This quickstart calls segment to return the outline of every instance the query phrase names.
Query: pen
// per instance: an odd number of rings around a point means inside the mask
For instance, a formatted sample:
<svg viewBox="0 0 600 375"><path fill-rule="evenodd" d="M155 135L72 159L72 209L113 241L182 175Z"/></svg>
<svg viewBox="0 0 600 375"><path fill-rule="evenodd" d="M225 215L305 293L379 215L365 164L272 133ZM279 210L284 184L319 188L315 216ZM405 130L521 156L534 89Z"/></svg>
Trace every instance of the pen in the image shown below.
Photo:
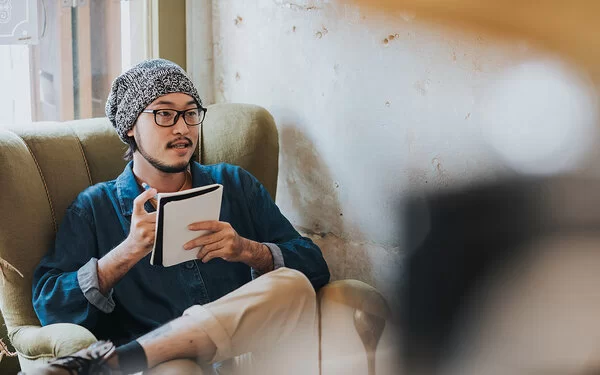
<svg viewBox="0 0 600 375"><path fill-rule="evenodd" d="M152 188L145 182L144 183L143 181L142 186L146 191ZM153 198L156 200L158 200L158 194L156 194Z"/></svg>

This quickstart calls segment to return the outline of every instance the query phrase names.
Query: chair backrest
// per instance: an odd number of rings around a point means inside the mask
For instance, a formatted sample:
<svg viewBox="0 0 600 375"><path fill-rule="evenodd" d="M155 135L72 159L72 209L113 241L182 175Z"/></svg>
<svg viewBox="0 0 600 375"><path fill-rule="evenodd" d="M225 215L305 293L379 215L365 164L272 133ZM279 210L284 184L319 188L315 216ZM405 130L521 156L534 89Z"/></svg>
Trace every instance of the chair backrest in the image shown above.
<svg viewBox="0 0 600 375"><path fill-rule="evenodd" d="M67 207L82 190L95 183L112 179L121 173L126 163L122 158L126 148L106 118L65 122L44 122L22 125L0 125L0 308L9 332L23 325L39 325L39 321L34 313L31 300L33 271L40 260L53 243L56 231ZM278 134L273 118L266 110L258 106L243 104L218 104L209 107L206 119L201 129L199 159L204 164L226 162L243 167L260 180L274 199L277 184L278 162Z"/></svg>

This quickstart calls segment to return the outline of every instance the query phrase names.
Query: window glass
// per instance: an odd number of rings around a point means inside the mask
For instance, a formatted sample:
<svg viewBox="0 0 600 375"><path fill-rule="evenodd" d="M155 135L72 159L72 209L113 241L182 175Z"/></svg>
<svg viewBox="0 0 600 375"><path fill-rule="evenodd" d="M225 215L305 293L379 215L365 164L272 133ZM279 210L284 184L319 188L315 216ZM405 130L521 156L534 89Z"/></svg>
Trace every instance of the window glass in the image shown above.
<svg viewBox="0 0 600 375"><path fill-rule="evenodd" d="M1 74L0 103L0 123L13 123L35 121L61 121L104 116L104 107L112 80L121 72L122 66L129 65L122 60L122 37L130 33L121 33L121 28L129 28L129 18L121 20L122 4L117 0L77 0L74 7L72 1L54 0L42 0L38 3L39 25L39 42L34 45L0 45L0 70Z"/></svg>

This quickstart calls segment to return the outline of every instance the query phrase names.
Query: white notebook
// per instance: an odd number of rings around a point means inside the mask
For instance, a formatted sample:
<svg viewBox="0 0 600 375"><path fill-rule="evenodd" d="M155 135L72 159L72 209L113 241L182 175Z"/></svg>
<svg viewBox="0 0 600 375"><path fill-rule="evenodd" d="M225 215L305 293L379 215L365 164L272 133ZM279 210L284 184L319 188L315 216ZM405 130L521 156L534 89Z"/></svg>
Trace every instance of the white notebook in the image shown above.
<svg viewBox="0 0 600 375"><path fill-rule="evenodd" d="M200 247L186 251L182 246L187 242L204 234L209 231L192 231L187 228L189 224L202 221L219 220L222 198L223 186L218 183L179 192L158 194L156 230L154 246L150 261L152 265L172 266L183 262L195 259Z"/></svg>

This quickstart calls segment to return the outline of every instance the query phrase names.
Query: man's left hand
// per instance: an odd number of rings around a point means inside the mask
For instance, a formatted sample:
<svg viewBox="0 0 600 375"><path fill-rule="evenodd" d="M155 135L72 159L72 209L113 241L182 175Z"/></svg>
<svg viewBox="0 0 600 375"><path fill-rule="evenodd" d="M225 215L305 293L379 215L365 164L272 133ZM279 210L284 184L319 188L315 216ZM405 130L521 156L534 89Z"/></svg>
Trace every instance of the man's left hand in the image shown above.
<svg viewBox="0 0 600 375"><path fill-rule="evenodd" d="M189 250L202 246L196 257L205 263L215 258L221 258L226 261L233 262L242 262L260 270L267 272L273 269L273 262L271 253L266 245L246 239L238 234L229 223L217 221L206 221L202 222L197 222L189 225L188 229L194 231L206 230L210 232L188 242L184 245L184 249Z"/></svg>

